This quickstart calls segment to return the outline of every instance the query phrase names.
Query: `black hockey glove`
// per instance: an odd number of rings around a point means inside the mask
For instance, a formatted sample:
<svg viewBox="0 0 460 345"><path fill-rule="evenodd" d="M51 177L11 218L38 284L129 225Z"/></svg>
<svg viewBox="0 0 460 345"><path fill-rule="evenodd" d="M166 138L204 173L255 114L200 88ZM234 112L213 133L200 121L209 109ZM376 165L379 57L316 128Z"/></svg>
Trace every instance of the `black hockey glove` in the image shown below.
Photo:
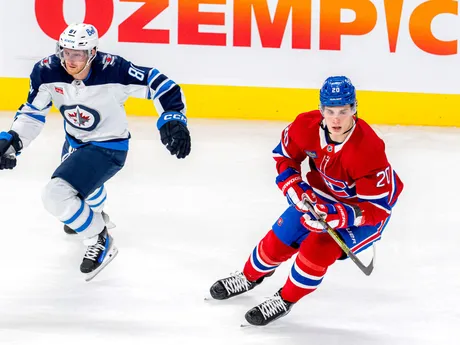
<svg viewBox="0 0 460 345"><path fill-rule="evenodd" d="M16 165L16 155L19 154L23 147L22 141L20 139L18 134L14 131L10 130L9 132L0 132L0 170L9 169L13 169Z"/></svg>
<svg viewBox="0 0 460 345"><path fill-rule="evenodd" d="M191 150L191 139L189 131L186 124L186 120L185 116L179 113L164 113L160 118L157 125L160 131L161 141L166 147L170 151L171 155L176 155L180 159L188 156Z"/></svg>
<svg viewBox="0 0 460 345"><path fill-rule="evenodd" d="M5 155L5 156L0 157L0 170L3 170L8 169L10 170L17 166L16 165L17 163L16 158L14 155L10 156Z"/></svg>

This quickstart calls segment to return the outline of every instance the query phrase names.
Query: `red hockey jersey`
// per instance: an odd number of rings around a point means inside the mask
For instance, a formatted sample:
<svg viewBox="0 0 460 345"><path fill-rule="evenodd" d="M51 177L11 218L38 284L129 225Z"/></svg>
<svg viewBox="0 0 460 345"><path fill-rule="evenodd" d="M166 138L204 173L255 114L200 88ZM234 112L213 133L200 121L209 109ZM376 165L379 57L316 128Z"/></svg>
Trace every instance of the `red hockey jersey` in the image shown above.
<svg viewBox="0 0 460 345"><path fill-rule="evenodd" d="M324 203L332 203L339 202L356 205L363 211L364 225L375 225L384 220L391 214L391 210L403 188L403 184L387 160L384 143L364 120L359 119L344 142L340 144L333 144L321 126L322 116L320 111L316 110L298 115L294 122L284 129L280 143L273 151L278 174L290 167L301 172L301 164L308 156L310 169L306 176L306 181L314 190Z"/></svg>

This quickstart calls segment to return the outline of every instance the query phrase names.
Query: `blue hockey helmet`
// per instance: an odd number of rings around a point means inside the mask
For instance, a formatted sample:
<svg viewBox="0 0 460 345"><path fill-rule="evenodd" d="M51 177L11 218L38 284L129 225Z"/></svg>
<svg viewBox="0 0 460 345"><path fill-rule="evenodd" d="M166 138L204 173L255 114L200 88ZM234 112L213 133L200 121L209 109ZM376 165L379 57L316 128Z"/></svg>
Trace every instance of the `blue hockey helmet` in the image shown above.
<svg viewBox="0 0 460 345"><path fill-rule="evenodd" d="M356 109L356 91L350 79L344 76L331 76L326 79L323 85L320 90L320 108L322 109L327 106L344 106L349 104Z"/></svg>

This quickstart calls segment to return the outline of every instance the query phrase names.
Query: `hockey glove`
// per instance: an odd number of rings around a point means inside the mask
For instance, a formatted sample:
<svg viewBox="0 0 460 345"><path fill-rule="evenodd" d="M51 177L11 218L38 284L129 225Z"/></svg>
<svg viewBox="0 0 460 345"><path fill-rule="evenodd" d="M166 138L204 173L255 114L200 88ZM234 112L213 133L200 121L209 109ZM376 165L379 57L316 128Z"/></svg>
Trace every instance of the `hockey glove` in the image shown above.
<svg viewBox="0 0 460 345"><path fill-rule="evenodd" d="M317 203L317 199L316 195L313 190L306 182L302 180L300 173L296 170L292 168L288 168L278 175L276 179L276 183L280 189L287 198L288 202L296 207L299 211L304 212L309 211L305 204L304 199L312 205L314 205Z"/></svg>
<svg viewBox="0 0 460 345"><path fill-rule="evenodd" d="M334 204L317 204L313 207L315 211L321 219L328 223L331 228L336 229L342 229L352 227L358 227L364 223L362 212L360 208L356 206L351 206L340 203L336 203ZM304 227L313 232L321 233L326 231L321 223L309 212L301 217L301 222Z"/></svg>
<svg viewBox="0 0 460 345"><path fill-rule="evenodd" d="M9 132L0 132L0 170L9 169L13 169L16 165L16 155L19 154L23 146L18 134L14 131L10 130Z"/></svg>
<svg viewBox="0 0 460 345"><path fill-rule="evenodd" d="M162 142L170 152L172 156L175 155L180 159L188 156L191 150L191 137L187 125L185 116L179 113L164 113L159 119L157 125L159 129Z"/></svg>

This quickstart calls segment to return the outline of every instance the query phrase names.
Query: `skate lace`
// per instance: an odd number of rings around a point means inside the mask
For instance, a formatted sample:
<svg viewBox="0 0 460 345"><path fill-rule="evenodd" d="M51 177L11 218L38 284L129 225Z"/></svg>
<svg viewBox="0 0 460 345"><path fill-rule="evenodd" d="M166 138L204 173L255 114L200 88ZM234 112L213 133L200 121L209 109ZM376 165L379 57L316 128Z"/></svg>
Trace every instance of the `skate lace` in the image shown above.
<svg viewBox="0 0 460 345"><path fill-rule="evenodd" d="M96 261L99 255L105 248L105 246L99 241L94 245L88 246L87 250L84 256L84 258L94 261Z"/></svg>
<svg viewBox="0 0 460 345"><path fill-rule="evenodd" d="M265 319L267 319L270 317L274 316L280 312L285 311L287 311L287 306L286 304L279 294L277 294L261 304L258 307Z"/></svg>
<svg viewBox="0 0 460 345"><path fill-rule="evenodd" d="M249 289L249 283L243 273L238 273L238 272L233 274L228 278L222 281L223 284L226 289L229 293L235 293L240 292L244 290L248 291Z"/></svg>

